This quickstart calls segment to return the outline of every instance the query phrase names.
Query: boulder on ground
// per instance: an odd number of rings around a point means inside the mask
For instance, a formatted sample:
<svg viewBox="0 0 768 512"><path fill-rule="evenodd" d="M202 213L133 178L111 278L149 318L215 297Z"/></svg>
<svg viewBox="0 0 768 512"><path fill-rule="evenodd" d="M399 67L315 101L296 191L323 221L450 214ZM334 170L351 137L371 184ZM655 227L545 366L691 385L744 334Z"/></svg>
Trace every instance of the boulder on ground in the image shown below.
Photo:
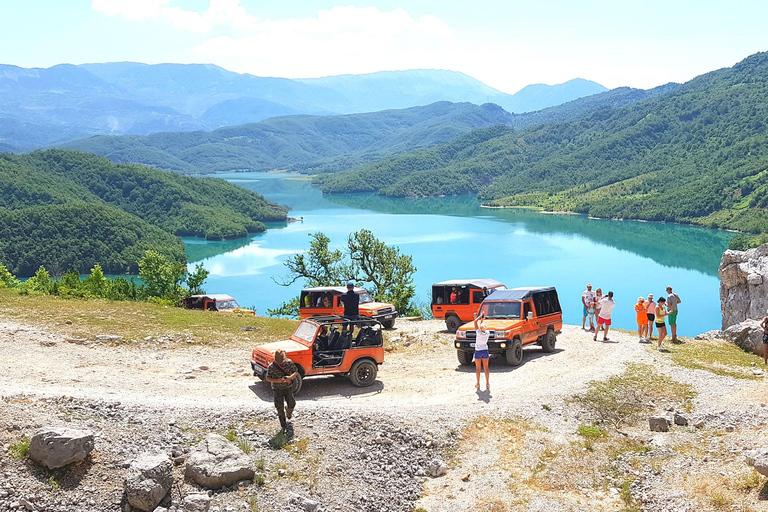
<svg viewBox="0 0 768 512"><path fill-rule="evenodd" d="M173 464L166 454L143 454L133 461L129 468L124 482L124 486L127 500L133 507L146 512L152 511L156 508L171 489L173 482Z"/></svg>
<svg viewBox="0 0 768 512"><path fill-rule="evenodd" d="M186 463L185 475L201 486L210 489L218 489L225 486L230 486L240 480L252 479L255 473L251 466L250 460L240 449L223 437L217 434L210 434L193 449Z"/></svg>
<svg viewBox="0 0 768 512"><path fill-rule="evenodd" d="M429 463L427 469L427 473L430 477L435 478L445 475L448 471L448 467L445 462L439 459L435 459Z"/></svg>
<svg viewBox="0 0 768 512"><path fill-rule="evenodd" d="M674 417L674 424L677 425L682 426L686 426L690 423L690 419L686 414L678 413L680 412L675 412Z"/></svg>
<svg viewBox="0 0 768 512"><path fill-rule="evenodd" d="M768 476L768 447L764 447L750 451L745 454L746 462L757 470L762 476Z"/></svg>
<svg viewBox="0 0 768 512"><path fill-rule="evenodd" d="M670 423L669 419L665 416L653 416L649 418L649 426L651 431L662 432L668 432Z"/></svg>
<svg viewBox="0 0 768 512"><path fill-rule="evenodd" d="M210 508L211 498L207 493L193 493L185 496L178 507L178 512L208 512Z"/></svg>
<svg viewBox="0 0 768 512"><path fill-rule="evenodd" d="M754 353L762 355L762 340L764 332L757 320L751 320L749 319L729 327L723 331L725 339L735 344L747 352Z"/></svg>
<svg viewBox="0 0 768 512"><path fill-rule="evenodd" d="M50 469L60 468L85 459L94 450L94 434L90 431L65 428L44 427L37 431L30 440L29 453L30 458L37 463Z"/></svg>

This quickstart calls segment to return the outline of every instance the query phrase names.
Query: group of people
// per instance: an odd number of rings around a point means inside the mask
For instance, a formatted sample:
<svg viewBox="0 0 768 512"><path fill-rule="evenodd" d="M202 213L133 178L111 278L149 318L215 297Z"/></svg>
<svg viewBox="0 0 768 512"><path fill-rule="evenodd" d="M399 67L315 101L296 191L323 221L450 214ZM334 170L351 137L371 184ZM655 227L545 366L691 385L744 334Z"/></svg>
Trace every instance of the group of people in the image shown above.
<svg viewBox="0 0 768 512"><path fill-rule="evenodd" d="M297 367L287 356L284 350L276 350L274 360L267 369L266 381L270 383L274 393L274 402L282 430L289 438L293 436L293 424L287 421L291 419L296 404L293 392L293 381L298 375ZM344 307L344 319L355 321L359 319L359 294L354 291L355 285L351 280L347 285L347 293L341 295L340 299ZM324 325L321 335L327 335ZM325 295L322 299L329 301L329 297Z"/></svg>
<svg viewBox="0 0 768 512"><path fill-rule="evenodd" d="M582 329L594 332L593 340L597 340L598 333L603 329L603 341L609 341L608 334L612 321L612 312L616 304L613 298L613 292L609 291L607 295L603 295L602 288L597 288L594 292L592 289L592 284L588 282L586 290L583 291L582 296L583 316ZM586 328L586 322L589 318L589 329Z"/></svg>
<svg viewBox="0 0 768 512"><path fill-rule="evenodd" d="M663 341L668 335L666 323L668 321L671 332L671 343L679 343L677 336L677 326L678 306L681 300L678 294L674 292L671 286L666 286L667 297L660 297L655 303L653 294L648 294L647 299L639 296L635 308L637 319L639 341L648 343L652 341L653 329L654 325L658 331L657 349L660 351L664 349Z"/></svg>
<svg viewBox="0 0 768 512"><path fill-rule="evenodd" d="M671 286L666 287L667 296L654 301L654 294L648 294L647 299L639 296L634 308L636 313L638 328L638 335L640 343L650 343L653 338L653 331L654 325L658 332L657 350L664 350L663 340L667 337L667 321L669 322L672 343L678 343L677 332L677 326L678 306L681 300L678 294L674 292ZM613 298L613 292L609 291L607 295L603 296L601 288L592 291L592 286L589 282L586 289L582 293L583 318L582 329L594 332L593 340L597 340L598 333L604 329L603 341L608 341L608 331L610 327L612 312L616 304ZM589 327L587 330L587 319L589 319Z"/></svg>

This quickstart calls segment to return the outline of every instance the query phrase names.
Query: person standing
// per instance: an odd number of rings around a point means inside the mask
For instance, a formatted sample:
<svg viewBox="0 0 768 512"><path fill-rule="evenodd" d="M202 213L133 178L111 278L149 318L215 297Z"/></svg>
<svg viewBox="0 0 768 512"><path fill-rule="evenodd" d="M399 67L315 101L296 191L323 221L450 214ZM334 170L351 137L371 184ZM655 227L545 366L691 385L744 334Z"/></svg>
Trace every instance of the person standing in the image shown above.
<svg viewBox="0 0 768 512"><path fill-rule="evenodd" d="M660 351L664 350L663 341L667 334L666 324L665 323L665 317L670 314L666 308L666 300L664 297L660 297L655 308L655 324L659 334L657 348Z"/></svg>
<svg viewBox="0 0 768 512"><path fill-rule="evenodd" d="M681 301L679 295L673 291L671 286L667 286L666 291L668 295L666 299L667 308L669 312L669 323L671 331L671 339L672 343L679 343L679 341L676 334L677 330L676 322L678 314L678 305Z"/></svg>
<svg viewBox="0 0 768 512"><path fill-rule="evenodd" d="M277 350L274 355L274 360L269 366L267 370L266 381L270 383L274 392L274 404L277 410L278 416L283 432L290 437L293 435L293 426L286 421L291 418L296 403L293 393L293 381L298 375L298 371L296 366L286 355L285 351L281 350Z"/></svg>
<svg viewBox="0 0 768 512"><path fill-rule="evenodd" d="M488 341L490 334L486 327L485 320L485 313L481 311L480 315L475 314L474 319L474 324L476 335L474 356L476 368L476 389L480 390L480 383L481 367L484 368L486 384L486 390L490 390L489 377L489 358Z"/></svg>
<svg viewBox="0 0 768 512"><path fill-rule="evenodd" d="M647 330L647 309L645 303L645 299L642 297L638 297L638 300L634 307L636 314L636 319L638 326L638 330L639 342L642 343L645 341L645 334Z"/></svg>
<svg viewBox="0 0 768 512"><path fill-rule="evenodd" d="M592 290L592 284L588 282L586 290L582 292L583 318L582 325L582 329L586 331L586 321L591 304L594 300L595 294ZM590 331L594 331L594 325L590 316Z"/></svg>
<svg viewBox="0 0 768 512"><path fill-rule="evenodd" d="M602 328L604 328L604 334L603 341L609 341L608 337L608 333L611 323L611 317L612 311L616 304L613 298L613 292L609 291L607 296L601 299L597 322L597 328L593 340L597 342L597 336Z"/></svg>
<svg viewBox="0 0 768 512"><path fill-rule="evenodd" d="M353 282L347 282L347 292L340 297L344 308L343 316L350 320L358 320L359 316L359 295L354 290L355 286Z"/></svg>
<svg viewBox="0 0 768 512"><path fill-rule="evenodd" d="M458 304L459 301L458 296L458 291L456 287L452 287L449 300L450 300L450 304Z"/></svg>
<svg viewBox="0 0 768 512"><path fill-rule="evenodd" d="M647 327L648 341L651 342L652 340L653 327L655 319L655 311L656 305L653 294L649 293L646 301L647 307Z"/></svg>

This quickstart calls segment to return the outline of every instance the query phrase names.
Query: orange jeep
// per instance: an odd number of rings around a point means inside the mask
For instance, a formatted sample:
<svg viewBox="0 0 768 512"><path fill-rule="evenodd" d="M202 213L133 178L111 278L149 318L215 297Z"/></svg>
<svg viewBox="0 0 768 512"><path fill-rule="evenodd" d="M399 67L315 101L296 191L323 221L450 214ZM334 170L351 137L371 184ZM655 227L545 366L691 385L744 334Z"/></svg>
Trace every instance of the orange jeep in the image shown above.
<svg viewBox="0 0 768 512"><path fill-rule="evenodd" d="M555 287L530 287L496 291L482 302L480 311L485 313L487 328L490 332L488 344L490 354L504 354L509 365L517 366L522 363L524 344L538 343L544 352L554 352L557 334L562 330L562 312ZM473 358L476 334L474 322L463 324L457 331L455 345L459 362L463 365L471 364Z"/></svg>
<svg viewBox="0 0 768 512"><path fill-rule="evenodd" d="M360 387L370 386L376 379L378 367L384 360L382 325L378 321L371 325L371 320L349 321L339 316L312 317L301 321L289 339L256 346L252 351L251 364L254 375L265 381L268 366L274 359L274 353L279 349L285 350L287 356L296 364L300 376L293 380L294 394L298 393L302 385L303 378L318 375L348 375L353 385Z"/></svg>
<svg viewBox="0 0 768 512"><path fill-rule="evenodd" d="M307 318L315 316L343 315L344 307L340 299L343 294L347 293L347 287L317 287L302 290L300 296L300 318ZM393 305L388 303L375 302L368 292L359 288L354 288L355 293L359 294L359 316L371 318L380 322L385 328L389 329L393 327L398 313Z"/></svg>
<svg viewBox="0 0 768 512"><path fill-rule="evenodd" d="M198 309L215 311L227 313L231 313L249 315L256 315L254 310L241 308L234 298L225 294L208 294L206 295L193 295L186 297L183 301L184 307L191 309Z"/></svg>
<svg viewBox="0 0 768 512"><path fill-rule="evenodd" d="M485 297L497 290L507 289L504 283L491 279L457 279L432 284L432 312L435 319L445 319L446 327L449 332L455 332L460 325L473 320L474 314L478 312L481 304Z"/></svg>

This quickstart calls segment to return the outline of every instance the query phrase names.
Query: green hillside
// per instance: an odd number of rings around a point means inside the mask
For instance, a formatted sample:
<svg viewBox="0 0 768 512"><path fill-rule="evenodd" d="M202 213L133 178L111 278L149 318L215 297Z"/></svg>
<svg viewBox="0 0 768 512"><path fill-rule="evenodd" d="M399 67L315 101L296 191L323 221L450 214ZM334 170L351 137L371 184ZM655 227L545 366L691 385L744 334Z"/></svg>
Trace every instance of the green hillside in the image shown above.
<svg viewBox="0 0 768 512"><path fill-rule="evenodd" d="M337 116L292 116L268 119L259 123L223 128L210 132L160 133L148 136L100 136L66 144L65 147L102 155L116 162L138 163L181 173L208 173L220 171L245 170L263 171L278 169L301 170L307 172L326 172L348 167L389 155L439 144L473 129L511 122L513 116L496 105L489 104L478 106L467 103L455 104L444 102L426 106L364 114Z"/></svg>
<svg viewBox="0 0 768 512"><path fill-rule="evenodd" d="M757 232L768 230L768 118L768 52L751 56L732 68L710 72L666 93L627 106L598 110L577 120L536 126L517 131L502 126L471 132L448 143L433 148L385 159L320 179L324 192L373 190L390 196L430 196L446 194L476 194L496 205L540 207L551 210L570 210L595 216L685 222Z"/></svg>
<svg viewBox="0 0 768 512"><path fill-rule="evenodd" d="M153 249L176 261L185 261L184 246L178 236L197 236L216 240L240 237L266 229L262 221L285 221L287 208L266 201L263 197L219 179L198 179L136 165L115 164L104 158L74 151L51 150L22 155L0 154L0 260L20 276L30 275L43 263L49 270L74 268L87 271L94 263L100 263L106 272L115 273L136 271L136 263L146 249Z"/></svg>

